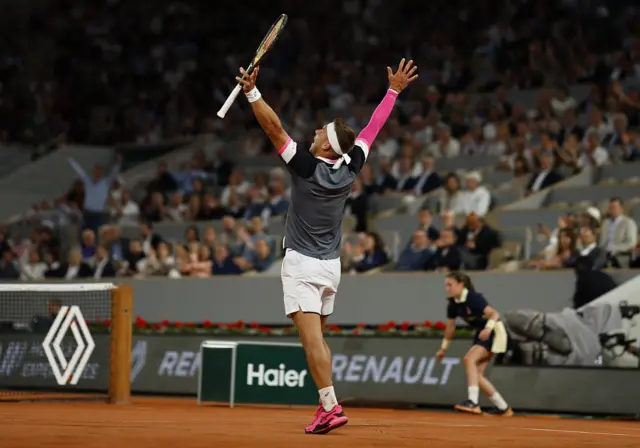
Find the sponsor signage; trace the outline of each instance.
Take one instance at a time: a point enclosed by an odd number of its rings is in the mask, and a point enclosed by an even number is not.
[[[440,345],[440,340],[421,339],[332,337],[327,339],[333,353],[334,381],[339,397],[378,402],[399,402],[429,405],[450,405],[466,397],[466,380],[462,358],[470,345],[470,340],[455,340],[442,363],[433,358]],[[518,409],[563,412],[622,414],[640,414],[640,386],[637,381],[638,369],[627,369],[493,366],[488,373],[492,381],[510,403]],[[133,392],[180,394],[196,396],[201,365],[200,346],[203,341],[228,340],[197,335],[179,336],[169,335],[133,336],[131,379]],[[59,385],[43,347],[41,335],[12,333],[0,335],[0,388],[32,387],[107,391],[109,380],[109,335],[94,334],[95,349],[88,360],[77,384]],[[313,387],[313,382],[305,367],[282,359],[248,358],[243,375],[244,385],[275,390]],[[60,351],[70,360],[79,346],[72,336],[65,336],[60,343]],[[244,337],[233,341],[262,341],[273,342],[274,338]],[[277,338],[285,342],[297,342],[295,338]]]

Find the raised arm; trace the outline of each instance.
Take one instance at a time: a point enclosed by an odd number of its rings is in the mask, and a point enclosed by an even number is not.
[[[237,81],[242,84],[244,92],[251,106],[255,116],[258,122],[276,149],[281,150],[289,140],[288,134],[284,131],[281,121],[273,110],[264,100],[255,85],[259,70],[257,66],[250,75],[247,75],[244,69],[240,67],[241,77],[236,77]]]
[[[107,180],[110,186],[114,181],[115,181],[118,176],[120,172],[122,160],[122,156],[119,153],[116,157],[116,160],[109,173],[107,177]]]
[[[68,161],[71,167],[76,173],[82,181],[86,183],[90,183],[91,181],[84,170],[83,169],[72,157],[68,157]]]
[[[357,154],[354,154],[354,163],[360,162],[359,165],[363,165],[366,161],[371,147],[380,131],[386,123],[390,115],[399,94],[412,82],[418,78],[417,72],[417,66],[413,66],[413,60],[408,61],[405,65],[405,58],[400,61],[397,72],[393,73],[391,67],[387,67],[387,71],[389,83],[389,88],[386,94],[374,111],[370,119],[369,123],[365,126],[357,137],[355,144],[362,150],[363,156],[359,161]]]

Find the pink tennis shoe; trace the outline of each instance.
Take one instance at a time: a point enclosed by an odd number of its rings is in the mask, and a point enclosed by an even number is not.
[[[305,434],[326,434],[331,431],[345,425],[348,421],[348,419],[344,413],[342,406],[337,405],[330,411],[325,411],[323,406],[320,404],[317,409],[312,424],[305,428]]]

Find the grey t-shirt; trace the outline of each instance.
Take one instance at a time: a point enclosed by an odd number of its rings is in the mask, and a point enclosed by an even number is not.
[[[338,162],[315,157],[307,150],[298,150],[296,142],[290,139],[280,151],[280,155],[286,164],[292,178],[291,199],[286,221],[283,246],[313,258],[326,260],[339,258],[342,236],[342,223],[346,203],[353,183],[365,162],[368,154],[367,142],[357,140],[353,149],[349,154],[350,162]]]

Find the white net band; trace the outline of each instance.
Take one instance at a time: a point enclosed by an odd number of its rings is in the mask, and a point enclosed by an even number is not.
[[[88,283],[84,284],[64,283],[31,283],[9,284],[4,284],[0,283],[0,293],[5,292],[40,292],[44,293],[49,292],[67,292],[71,293],[76,292],[86,292],[109,291],[117,288],[117,285],[112,283]]]

